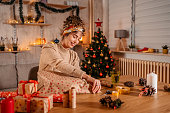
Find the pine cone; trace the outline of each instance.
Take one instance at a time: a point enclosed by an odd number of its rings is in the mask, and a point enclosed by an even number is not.
[[[128,81],[124,83],[125,86],[130,87],[134,87],[134,82],[130,81]]]

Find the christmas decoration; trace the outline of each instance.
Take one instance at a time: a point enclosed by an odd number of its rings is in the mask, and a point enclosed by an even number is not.
[[[97,78],[104,78],[108,75],[110,78],[111,74],[111,73],[115,73],[115,70],[113,69],[115,66],[114,60],[112,56],[109,48],[107,44],[107,40],[100,29],[100,28],[97,29],[99,30],[98,31],[94,33],[94,37],[92,37],[92,41],[90,45],[89,43],[89,48],[86,49],[86,52],[83,53],[84,57],[84,61],[83,59],[82,62],[81,69],[85,71],[86,73],[91,75],[92,77]],[[98,27],[102,27],[101,26],[101,22],[96,22],[97,26]],[[91,61],[90,62],[90,63],[87,62]],[[86,68],[84,67],[87,66]]]
[[[139,81],[139,85],[144,86],[146,86],[147,80],[143,78],[140,78]]]
[[[164,86],[164,90],[168,92],[170,92],[170,84],[169,86],[165,85]]]
[[[129,94],[130,92],[130,88],[128,87],[120,86],[116,86],[116,91],[117,91],[121,94]]]
[[[101,80],[100,83],[101,81],[101,85],[107,87],[112,88],[113,86],[113,84],[107,81]]]
[[[151,86],[148,85],[146,86],[143,88],[142,88],[140,93],[139,96],[145,95],[146,96],[150,96],[155,94],[156,90],[156,89]]]
[[[126,81],[125,83],[124,81],[124,85],[128,87],[134,87],[134,82],[130,81]]]
[[[51,7],[47,5],[41,1],[39,2],[35,2],[35,10],[37,14],[37,18],[36,16],[35,21],[38,22],[38,20],[39,20],[41,16],[41,12],[39,8],[39,7],[44,8],[50,11],[57,13],[64,13],[72,10],[72,11],[76,10],[76,15],[79,16],[79,7],[77,6],[72,6],[68,8],[62,9],[58,9]],[[20,19],[22,23],[23,24],[24,24],[23,9],[23,0],[19,0],[19,9]],[[0,3],[6,5],[13,5],[15,1],[16,0],[12,0],[9,2],[4,2],[1,0],[0,1]]]
[[[121,107],[121,106],[124,102],[123,103],[120,99],[112,100],[110,96],[105,96],[107,97],[101,98],[99,102],[103,105],[108,106],[106,107],[111,108],[115,109]]]

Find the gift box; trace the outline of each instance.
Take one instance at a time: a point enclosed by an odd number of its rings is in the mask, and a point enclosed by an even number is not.
[[[13,97],[17,96],[17,92],[2,92],[4,91],[0,92],[0,97],[3,98]]]
[[[116,86],[116,90],[120,93],[118,94],[129,94],[130,92],[130,88],[128,87],[120,86]]]
[[[14,97],[14,108],[15,112],[23,112],[38,113],[47,113],[52,107],[53,109],[53,95],[45,94],[39,94],[39,95],[32,97],[33,96],[29,97],[23,97],[26,95],[22,96],[18,96]]]
[[[30,94],[34,94],[32,93],[37,92],[37,88],[38,82],[34,80],[31,80],[27,81],[20,81],[18,85],[18,93],[19,95]]]
[[[63,102],[63,94],[53,94],[53,102]]]

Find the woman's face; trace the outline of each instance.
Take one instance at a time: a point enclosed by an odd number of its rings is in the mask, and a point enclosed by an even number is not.
[[[77,32],[70,33],[67,37],[66,35],[62,41],[62,44],[64,48],[72,48],[78,44],[80,39],[81,39],[82,35],[82,32],[79,31]]]

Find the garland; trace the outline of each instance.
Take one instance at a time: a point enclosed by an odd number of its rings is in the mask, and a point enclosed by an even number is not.
[[[41,16],[41,13],[39,7],[40,6],[47,9],[48,10],[49,10],[56,13],[63,13],[73,10],[73,12],[76,8],[76,15],[79,16],[79,7],[77,6],[72,6],[68,8],[62,9],[56,9],[52,7],[46,5],[45,3],[41,2],[35,2],[35,10],[37,14],[35,21],[37,22]],[[23,1],[21,0],[19,0],[19,13],[21,22],[24,24],[23,9]],[[2,0],[0,0],[0,4],[1,3],[5,5],[12,5],[15,1],[16,0],[12,0],[9,2],[2,2]]]
[[[35,2],[35,10],[37,14],[35,21],[38,21],[41,16],[41,11],[40,13],[39,6],[40,6],[47,9],[48,10],[49,10],[56,13],[64,13],[69,11],[77,9],[76,10],[76,15],[79,16],[79,7],[77,6],[72,6],[68,8],[62,9],[56,9],[52,7],[48,6],[44,3],[40,2]]]
[[[19,9],[20,19],[22,23],[23,25],[24,23],[23,10],[23,4],[22,0],[19,0]]]
[[[16,0],[12,0],[9,2],[4,2],[1,0],[0,0],[0,4],[1,3],[5,5],[12,5],[15,1]]]

